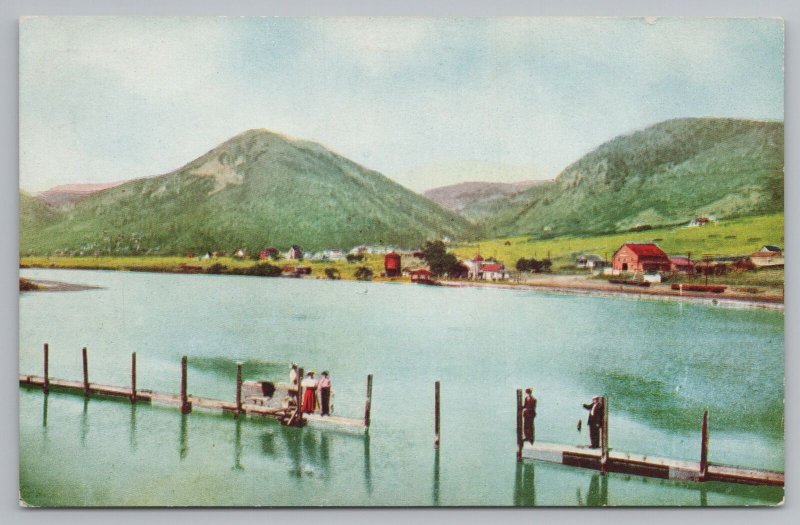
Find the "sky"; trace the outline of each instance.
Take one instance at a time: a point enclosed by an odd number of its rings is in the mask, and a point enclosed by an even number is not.
[[[498,181],[550,178],[605,141],[671,118],[709,116],[783,120],[783,23],[778,19],[656,18],[262,18],[34,17],[20,21],[20,187],[34,193],[60,184],[104,182],[163,174],[178,168],[242,131],[260,127],[319,143],[416,191],[478,178],[482,169],[461,168],[487,166],[484,179]]]

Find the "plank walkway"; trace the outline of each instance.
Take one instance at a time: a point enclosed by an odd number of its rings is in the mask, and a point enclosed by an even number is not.
[[[367,426],[364,419],[349,418],[338,416],[327,416],[323,417],[317,414],[302,414],[304,420],[323,427],[327,426],[346,427],[359,430],[366,430]],[[142,402],[161,405],[180,407],[183,405],[180,394],[163,393],[145,389],[136,389],[136,402]],[[187,400],[192,409],[196,408],[233,413],[237,413],[237,407],[235,402],[188,395]],[[241,412],[247,415],[278,418],[283,419],[293,412],[294,408],[288,408],[265,406],[246,402],[241,404]],[[131,398],[134,391],[129,387],[105,385],[89,382],[89,395]],[[83,381],[78,381],[50,378],[48,384],[50,390],[74,394],[85,395]],[[44,377],[33,375],[19,375],[19,385],[24,386],[43,388],[45,381]]]
[[[784,486],[784,473],[772,471],[714,464],[709,462],[705,476],[701,471],[699,462],[677,460],[638,454],[610,451],[605,466],[602,466],[601,449],[551,443],[536,442],[532,444],[525,442],[522,448],[521,456],[523,460],[536,460],[595,470],[631,474],[654,478],[699,481],[715,481],[756,485]]]

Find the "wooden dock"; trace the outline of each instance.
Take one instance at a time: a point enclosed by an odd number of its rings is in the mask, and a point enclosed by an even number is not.
[[[316,426],[325,427],[329,426],[346,427],[361,430],[367,430],[364,420],[337,416],[321,416],[317,414],[301,414],[305,423],[312,423]],[[179,407],[183,406],[182,395],[157,392],[144,389],[136,389],[136,401],[150,404]],[[202,409],[237,414],[237,404],[233,402],[191,395],[187,395],[186,400],[192,409]],[[248,403],[242,403],[240,413],[253,416],[272,417],[278,419],[288,418],[294,410],[293,408],[277,408]],[[89,383],[89,395],[94,396],[116,397],[130,399],[133,395],[133,390],[129,387],[124,387]],[[49,391],[60,392],[85,396],[83,381],[77,381],[49,378]],[[33,375],[19,375],[19,385],[37,388],[42,388],[45,383],[44,377]]]
[[[303,388],[296,385],[290,386],[285,384],[242,380],[242,364],[237,364],[235,392],[235,402],[190,395],[188,389],[187,356],[181,358],[181,390],[179,394],[165,393],[137,388],[136,353],[131,354],[131,385],[127,387],[90,383],[89,378],[87,348],[82,348],[83,370],[83,381],[78,381],[53,378],[49,377],[49,346],[44,344],[44,376],[20,374],[19,379],[20,386],[39,388],[47,395],[51,390],[88,397],[95,396],[126,398],[132,403],[140,402],[179,407],[183,414],[188,414],[195,408],[230,413],[239,418],[240,414],[276,418],[284,425],[301,426],[313,421],[314,426],[347,428],[367,432],[369,427],[372,386],[372,374],[368,375],[365,414],[363,419],[303,413],[298,409]]]
[[[708,461],[709,445],[709,410],[704,411],[701,429],[701,437],[698,462],[614,451],[609,444],[609,432],[608,397],[600,397],[602,422],[600,426],[599,447],[595,448],[542,442],[536,441],[532,444],[524,440],[523,419],[522,389],[517,389],[517,461],[530,460],[542,461],[576,467],[597,470],[604,474],[610,472],[629,474],[655,478],[704,482],[712,481],[769,486],[784,486],[784,473],[767,470],[735,466],[715,464]]]
[[[715,481],[756,485],[784,486],[784,474],[780,472],[745,468],[708,463],[705,473],[701,470],[701,463],[628,453],[609,451],[605,466],[602,465],[602,450],[585,447],[536,442],[532,444],[525,442],[522,449],[522,459],[542,461],[601,471],[621,473],[664,479],[683,480],[700,482],[705,481]]]

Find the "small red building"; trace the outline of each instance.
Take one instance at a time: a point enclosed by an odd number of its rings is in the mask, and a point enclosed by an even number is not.
[[[613,254],[612,265],[613,270],[624,272],[641,272],[645,273],[666,272],[670,271],[671,264],[668,256],[654,243],[625,243]]]
[[[386,276],[389,277],[396,277],[401,275],[401,255],[393,251],[391,251],[385,255],[384,263]]]

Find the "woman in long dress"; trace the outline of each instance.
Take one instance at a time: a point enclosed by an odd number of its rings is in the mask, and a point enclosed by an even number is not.
[[[300,384],[304,390],[301,408],[301,413],[313,413],[316,408],[316,392],[317,382],[314,378],[314,372],[310,370]]]

